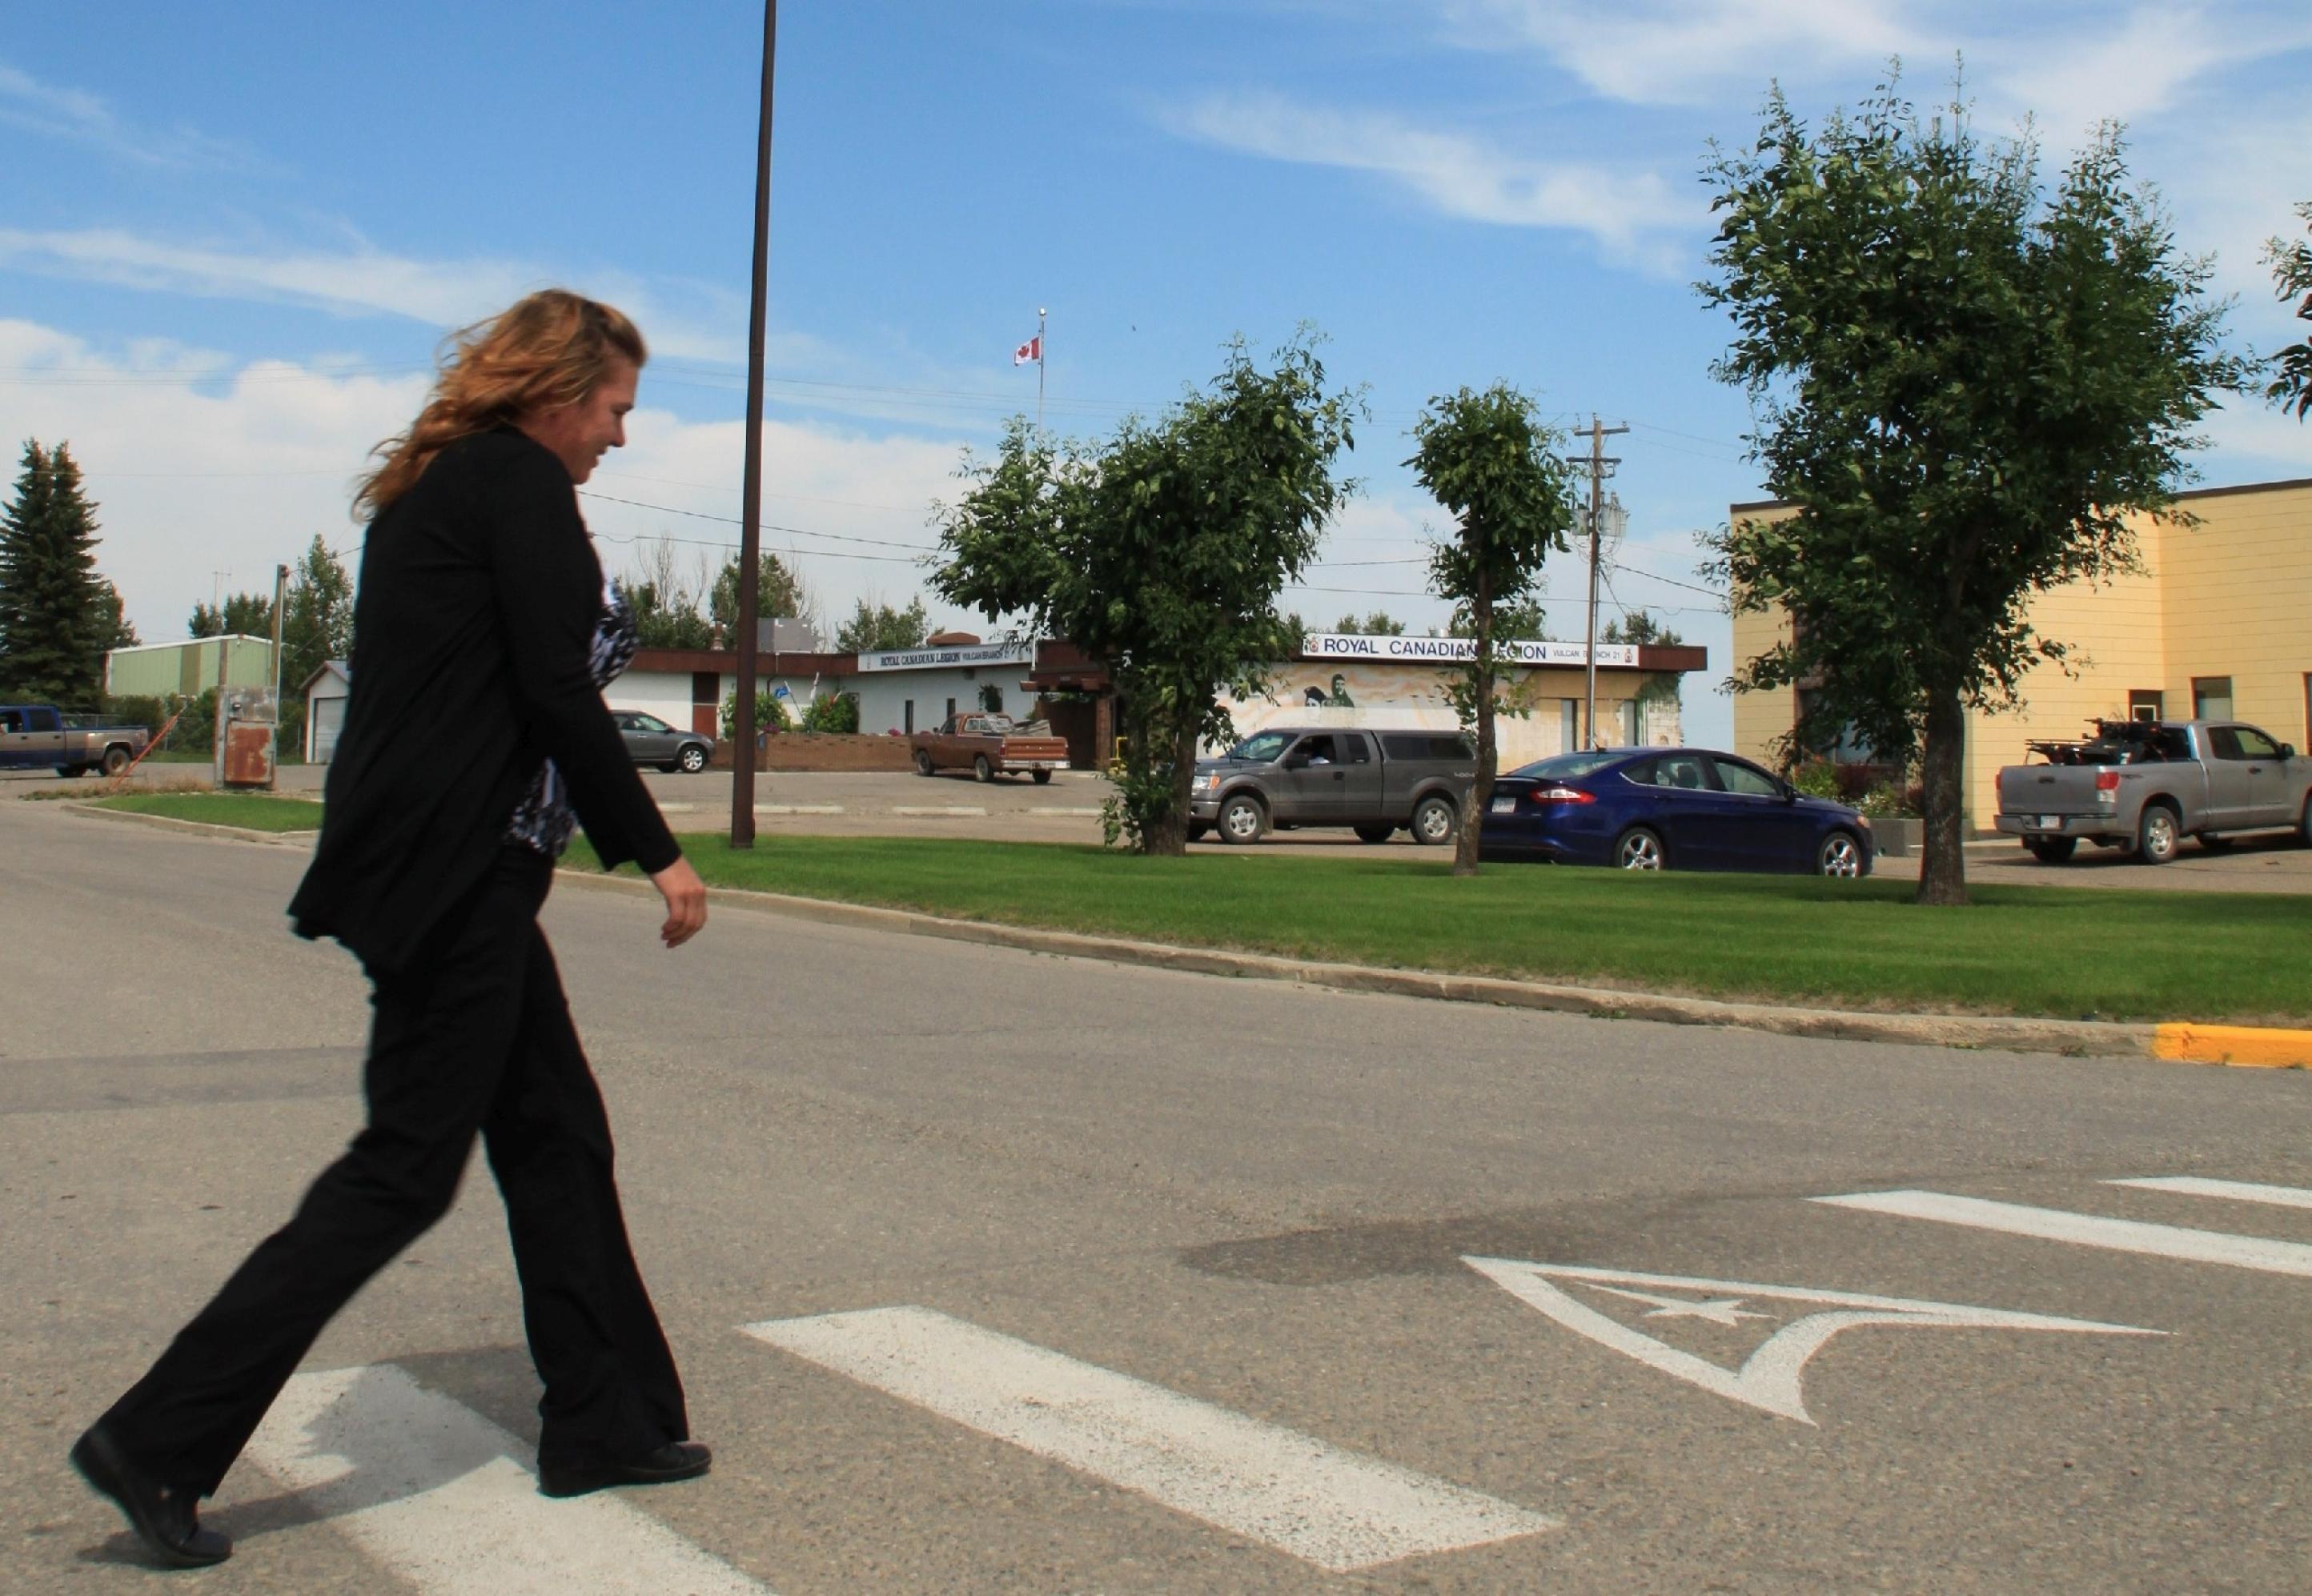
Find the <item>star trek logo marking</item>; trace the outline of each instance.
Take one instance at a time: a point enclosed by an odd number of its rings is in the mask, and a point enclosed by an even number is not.
[[[1800,1387],[1803,1367],[1815,1353],[1843,1330],[1870,1326],[1992,1329],[2126,1335],[2166,1335],[2168,1331],[1958,1304],[1716,1279],[1663,1276],[1465,1255],[1464,1263],[1563,1326],[1668,1374],[1725,1398],[1812,1426]],[[1572,1295],[1566,1286],[1648,1306],[1643,1320],[1695,1320],[1726,1327],[1787,1317],[1748,1304],[1816,1304],[1767,1337],[1738,1368],[1731,1370],[1633,1329]]]

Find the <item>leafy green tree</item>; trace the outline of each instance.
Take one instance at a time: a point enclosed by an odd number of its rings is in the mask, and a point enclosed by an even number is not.
[[[619,584],[635,617],[638,647],[649,649],[710,650],[717,646],[714,626],[705,612],[705,568],[702,563],[687,571],[676,559],[671,542],[661,539],[637,545],[635,565]]]
[[[810,702],[801,717],[801,727],[803,731],[836,734],[856,734],[860,725],[859,703],[856,695],[849,693],[827,693],[820,694]]]
[[[1479,832],[1498,771],[1497,714],[1526,714],[1525,702],[1505,693],[1498,646],[1517,637],[1499,629],[1503,609],[1530,599],[1548,553],[1564,550],[1575,519],[1570,474],[1561,457],[1561,437],[1540,421],[1531,398],[1503,383],[1479,393],[1467,388],[1432,399],[1415,425],[1416,453],[1406,463],[1431,494],[1456,518],[1454,534],[1431,545],[1432,587],[1452,604],[1474,644],[1472,659],[1458,668],[1449,693],[1464,727],[1472,731],[1477,748],[1477,778],[1467,792],[1457,839],[1454,875],[1477,874]]]
[[[784,617],[797,617],[816,627],[818,612],[799,575],[775,554],[766,552],[759,554],[758,590],[758,617],[764,622]],[[727,559],[712,585],[709,605],[716,647],[735,648],[740,614],[740,562],[735,554]]]
[[[1151,423],[1131,417],[1100,445],[1060,444],[1020,419],[1008,427],[998,456],[985,464],[967,457],[961,474],[972,484],[957,503],[940,508],[944,564],[932,580],[937,595],[1045,635],[1068,639],[1107,665],[1118,693],[1124,745],[1118,794],[1106,805],[1106,833],[1152,855],[1184,853],[1191,775],[1199,742],[1233,737],[1222,693],[1248,697],[1261,691],[1285,640],[1275,601],[1313,559],[1321,532],[1353,488],[1333,474],[1336,456],[1350,444],[1354,397],[1328,389],[1312,336],[1303,332],[1261,369],[1237,343],[1213,381]]]
[[[96,510],[83,493],[79,468],[64,443],[47,450],[34,439],[25,444],[22,472],[0,523],[0,695],[92,711],[101,704],[102,654],[115,641],[121,624],[117,594],[95,569]]]
[[[1383,611],[1376,610],[1361,618],[1353,613],[1343,615],[1336,624],[1335,632],[1350,635],[1396,636],[1402,635],[1406,629],[1404,624]]]
[[[838,652],[858,653],[920,648],[930,633],[929,617],[920,597],[901,610],[880,602],[871,604],[864,597],[858,600],[852,617],[837,629],[835,646]]]
[[[1607,621],[1600,632],[1600,642],[1645,646],[1678,646],[1683,639],[1642,608]],[[1660,702],[1679,703],[1682,700],[1682,676],[1677,672],[1650,672],[1641,684],[1634,701],[1642,706]]]
[[[345,567],[317,533],[304,555],[292,570],[284,603],[277,747],[285,753],[302,747],[306,708],[302,690],[308,679],[328,660],[350,658],[354,641],[354,589]],[[269,614],[259,635],[270,635]]]
[[[784,733],[794,729],[794,721],[786,706],[786,701],[776,697],[773,685],[762,685],[758,687],[756,696],[755,728],[758,736],[771,733]],[[738,697],[735,689],[725,693],[720,711],[722,738],[728,740],[737,737]]]
[[[1512,600],[1495,603],[1494,634],[1500,641],[1538,641],[1546,636],[1546,616],[1544,607],[1537,595],[1528,594]],[[1466,630],[1469,618],[1464,614],[1458,613],[1454,618],[1456,631]]]
[[[2312,412],[2312,338],[2281,349],[2270,361],[2272,379],[2265,390],[2266,397],[2284,410],[2292,408],[2300,421]],[[2296,313],[2299,320],[2312,323],[2312,242],[2302,239],[2288,244],[2276,236],[2268,240],[2265,257],[2273,268],[2277,296],[2283,299],[2300,295]],[[2297,214],[2308,225],[2308,233],[2312,233],[2312,201],[2297,205]]]
[[[223,635],[271,638],[273,601],[270,595],[251,592],[227,595],[221,607],[197,602],[188,623],[188,635],[196,640]]]
[[[1795,635],[1736,669],[1738,689],[1775,689],[1819,679],[1822,689],[1791,739],[1792,751],[1823,744],[1849,725],[1887,761],[1922,763],[1926,838],[1917,902],[1965,903],[1962,774],[1966,711],[2010,706],[2031,667],[2068,658],[2063,642],[2038,634],[2024,617],[2033,594],[2134,568],[2131,514],[2181,516],[2172,508],[2196,423],[2245,370],[2218,347],[2224,307],[2205,298],[2206,266],[2180,255],[2155,203],[2132,187],[2117,128],[2102,128],[2046,194],[2030,140],[1984,144],[1957,107],[1923,123],[1890,81],[1853,115],[1837,114],[1811,134],[1776,92],[1752,153],[1719,155],[1710,169],[1721,219],[1703,298],[1731,313],[1736,338],[1714,374],[1748,390],[1762,423],[1752,442],[1771,493],[1798,507],[1787,520],[1736,522],[1712,539],[1738,611],[1787,607]]]

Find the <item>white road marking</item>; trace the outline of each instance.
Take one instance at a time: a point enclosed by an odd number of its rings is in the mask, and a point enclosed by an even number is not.
[[[1031,809],[1029,813],[1048,816],[1099,817],[1105,811],[1099,807],[1038,807]]]
[[[1928,1191],[1899,1190],[1811,1199],[1818,1203],[2127,1252],[2219,1264],[2283,1275],[2312,1277],[2312,1245],[2156,1224],[2151,1224]]]
[[[2301,1208],[2312,1208],[2312,1190],[2188,1176],[2108,1180],[2106,1184]]]
[[[765,1587],[691,1544],[616,1495],[601,1494],[559,1501],[539,1496],[522,1443],[460,1403],[421,1388],[404,1370],[384,1365],[293,1376],[246,1449],[249,1461],[298,1492],[301,1503],[426,1596],[573,1596],[573,1592],[701,1596],[768,1596]]]
[[[753,1324],[747,1332],[805,1359],[1044,1457],[1153,1497],[1166,1505],[1338,1573],[1558,1528],[1559,1522],[1493,1498],[924,1308],[895,1307]]]
[[[754,814],[774,815],[841,815],[846,812],[845,807],[840,805],[810,805],[758,804],[752,807]]]
[[[2165,1335],[2154,1330],[1951,1304],[1736,1281],[1646,1274],[1465,1255],[1464,1262],[1561,1325],[1652,1367],[1717,1395],[1812,1426],[1803,1401],[1801,1377],[1806,1362],[1843,1330],[1867,1326],[2000,1329],[2132,1335]],[[1824,1304],[1835,1311],[1804,1314],[1768,1337],[1737,1370],[1730,1370],[1621,1323],[1579,1301],[1554,1282],[1562,1280],[1655,1305],[1649,1318],[1703,1318],[1723,1325],[1765,1316],[1740,1306],[1750,1299]],[[1620,1287],[1643,1286],[1720,1295],[1700,1302]]]
[[[891,815],[903,816],[956,817],[985,816],[988,813],[987,807],[979,806],[901,806],[890,809]]]

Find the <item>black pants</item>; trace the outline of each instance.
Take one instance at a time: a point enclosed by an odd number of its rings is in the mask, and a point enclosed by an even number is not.
[[[323,1327],[358,1289],[450,1208],[477,1129],[504,1200],[532,1356],[544,1384],[539,1461],[547,1465],[625,1460],[688,1435],[681,1383],[628,1243],[616,1186],[609,1128],[537,916],[552,876],[547,859],[509,847],[489,876],[438,927],[421,966],[375,980],[373,1028],[364,1081],[370,1123],[320,1177],[286,1227],[263,1242],[104,1421],[128,1456],[164,1482],[211,1495]]]

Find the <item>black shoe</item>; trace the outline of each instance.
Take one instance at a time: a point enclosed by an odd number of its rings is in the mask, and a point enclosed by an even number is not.
[[[617,1463],[594,1462],[539,1466],[539,1490],[548,1497],[571,1497],[617,1486],[662,1484],[696,1478],[708,1473],[713,1457],[708,1446],[692,1442],[670,1443],[627,1461]]]
[[[199,1527],[197,1519],[197,1492],[169,1487],[146,1475],[127,1458],[109,1434],[100,1425],[87,1430],[71,1450],[70,1461],[95,1491],[112,1499],[122,1510],[138,1538],[164,1565],[180,1569],[219,1564],[231,1556],[232,1543],[225,1535]]]

